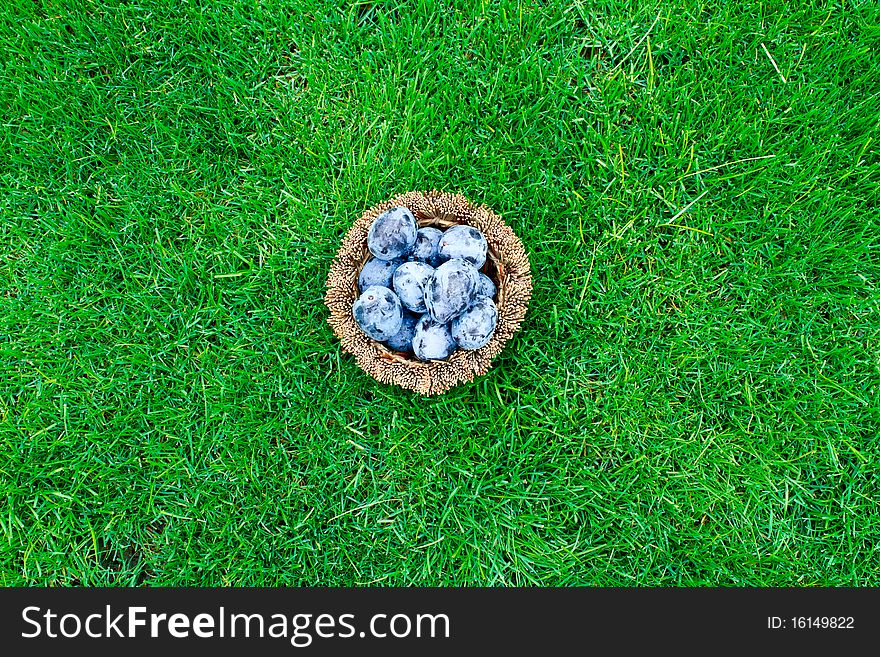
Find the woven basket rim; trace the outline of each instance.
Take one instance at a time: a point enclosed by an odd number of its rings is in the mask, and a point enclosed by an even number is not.
[[[353,224],[344,237],[328,272],[325,304],[329,311],[328,322],[341,343],[343,351],[354,355],[359,366],[368,374],[380,382],[391,383],[427,396],[439,394],[456,385],[471,381],[491,369],[491,362],[519,329],[526,313],[532,290],[531,270],[528,256],[522,243],[510,227],[487,206],[474,204],[461,194],[432,190],[406,192],[368,208]],[[366,245],[367,232],[374,219],[387,209],[403,205],[413,212],[420,227],[432,225],[442,228],[457,224],[473,225],[482,231],[490,245],[487,263],[484,268],[497,287],[498,325],[488,344],[476,351],[457,350],[446,361],[421,361],[392,350],[362,333],[353,319],[351,308],[358,295],[357,282],[358,274],[370,255]]]

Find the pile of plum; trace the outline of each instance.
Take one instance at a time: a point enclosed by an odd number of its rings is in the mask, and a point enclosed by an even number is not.
[[[366,244],[372,256],[364,265],[358,279],[360,297],[353,303],[353,316],[361,330],[368,336],[399,352],[412,352],[419,360],[440,360],[448,358],[457,348],[476,350],[488,343],[496,327],[498,314],[493,298],[496,293],[495,285],[486,275],[478,271],[486,261],[487,241],[479,230],[465,225],[454,225],[444,232],[432,227],[419,228],[412,212],[407,207],[395,207],[381,214],[370,227]]]

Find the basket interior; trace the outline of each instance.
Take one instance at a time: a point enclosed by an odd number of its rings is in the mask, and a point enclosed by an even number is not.
[[[501,275],[500,266],[500,261],[491,241],[487,239],[488,246],[486,261],[479,271],[489,277],[496,286],[496,304],[500,304],[503,297],[504,276]],[[469,224],[452,215],[434,216],[428,216],[415,211],[415,215],[419,228],[430,226],[444,231],[451,226],[459,224]],[[432,361],[421,361],[411,354],[392,350],[386,345],[377,341],[372,342],[385,354],[387,359],[399,362],[404,362],[411,366],[426,366]],[[362,246],[362,255],[353,284],[355,291],[355,299],[358,295],[357,280],[363,267],[372,256],[367,247],[365,240]],[[458,349],[445,362],[451,362],[462,355],[462,350]]]

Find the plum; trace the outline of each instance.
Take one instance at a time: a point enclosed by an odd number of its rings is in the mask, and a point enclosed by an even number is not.
[[[478,349],[486,345],[491,338],[497,325],[498,313],[494,302],[487,296],[479,296],[471,308],[451,321],[451,335],[459,347],[468,350]]]
[[[482,267],[486,259],[488,245],[486,239],[478,229],[465,225],[455,225],[446,230],[443,234],[438,245],[438,252],[441,262],[456,258],[465,259],[478,269]]]
[[[400,206],[391,209],[383,213],[376,218],[369,229],[367,240],[367,246],[372,255],[381,260],[391,260],[405,256],[410,252],[416,241],[418,228],[415,217],[408,208]]]
[[[439,230],[433,227],[423,227],[418,230],[415,244],[408,259],[426,263],[434,267],[440,264],[438,256],[438,248],[440,239],[443,233]]]
[[[392,288],[392,278],[395,271],[404,261],[400,259],[390,260],[382,260],[375,258],[370,258],[364,265],[358,277],[358,288],[361,293],[367,288],[373,286],[380,286],[388,288]]]
[[[459,259],[453,259],[439,266],[435,271],[433,276],[426,285],[424,298],[427,310],[435,321],[444,324],[468,308],[474,300],[479,286],[479,274],[472,264],[465,260]]]
[[[478,296],[486,296],[490,298],[494,298],[497,291],[496,287],[492,280],[486,275],[480,272],[479,276],[480,282],[477,293]]]
[[[391,348],[397,351],[406,352],[412,349],[412,343],[415,332],[415,326],[421,316],[404,309],[401,327],[397,333],[386,340],[386,344]]]
[[[456,348],[456,344],[451,335],[448,324],[437,322],[425,313],[415,325],[415,333],[412,343],[413,353],[421,360],[442,360],[448,358]]]
[[[353,304],[353,316],[358,325],[364,333],[375,340],[384,341],[395,335],[400,329],[402,323],[403,313],[402,305],[396,294],[385,286],[373,286],[367,288]]]
[[[434,274],[435,269],[426,263],[413,261],[404,263],[397,268],[393,276],[393,289],[400,299],[402,304],[408,309],[417,313],[423,313],[427,311],[424,299],[425,287]]]

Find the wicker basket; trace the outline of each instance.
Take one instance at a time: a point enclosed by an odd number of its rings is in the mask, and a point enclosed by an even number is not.
[[[379,382],[395,384],[428,396],[442,393],[458,384],[468,382],[489,370],[493,358],[498,355],[519,328],[525,316],[532,289],[529,260],[522,243],[501,218],[484,205],[475,206],[462,195],[435,191],[427,192],[407,192],[366,210],[346,234],[328,273],[325,303],[329,310],[329,324],[341,342],[343,350],[354,355],[360,367]],[[370,256],[366,245],[367,233],[373,221],[383,212],[397,206],[405,206],[412,211],[420,227],[434,226],[442,230],[456,224],[476,226],[485,236],[488,243],[487,261],[482,270],[497,286],[496,304],[498,311],[497,327],[489,343],[477,350],[456,350],[447,361],[420,361],[411,356],[394,351],[365,335],[358,327],[352,315],[352,305],[358,296],[357,281],[361,269]]]

